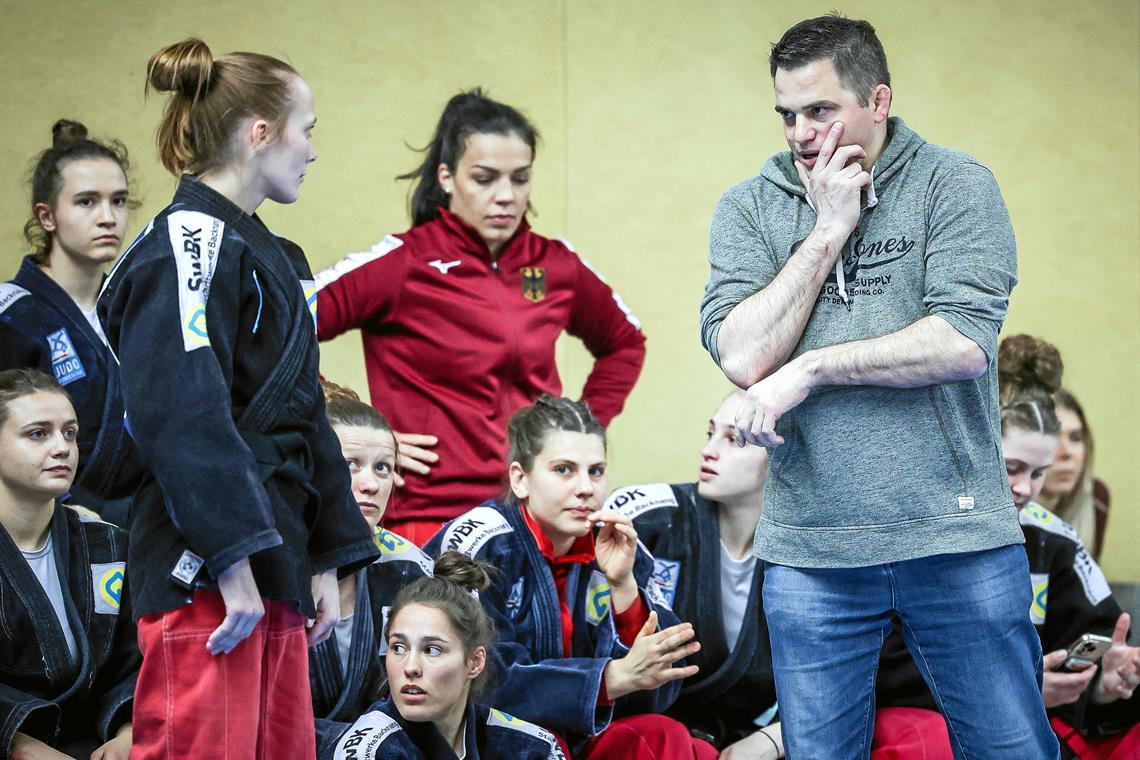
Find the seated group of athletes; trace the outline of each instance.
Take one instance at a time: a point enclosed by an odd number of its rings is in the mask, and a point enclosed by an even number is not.
[[[264,198],[290,203],[310,162],[311,94],[291,67],[248,53],[212,60],[203,43],[192,39],[157,53],[147,72],[154,88],[178,92],[160,134],[182,135],[159,146],[166,165],[183,175],[176,202],[151,223],[104,284],[105,267],[119,255],[130,205],[125,152],[89,139],[80,124],[60,122],[33,178],[32,254],[0,292],[0,622],[0,751],[27,758],[213,756],[180,728],[212,717],[175,710],[211,702],[220,677],[203,671],[220,656],[268,681],[245,708],[253,756],[308,757],[312,734],[321,758],[779,758],[785,755],[763,596],[764,564],[752,554],[752,538],[763,511],[768,451],[737,439],[738,392],[710,400],[707,442],[669,482],[611,487],[605,429],[635,382],[645,351],[639,323],[604,281],[566,246],[523,229],[536,134],[516,111],[475,92],[449,102],[412,201],[416,227],[313,277],[290,243],[265,232],[252,213]],[[1093,758],[1139,744],[1140,703],[1129,682],[1140,656],[1126,641],[1129,623],[1077,531],[1035,501],[1063,437],[1089,437],[1079,406],[1061,391],[1062,364],[1055,347],[1025,335],[1000,344],[1001,432],[1012,499],[1019,511],[1035,592],[1032,616],[1046,653],[1042,700],[1069,751]],[[881,655],[872,758],[953,757],[946,723],[896,625]],[[199,161],[209,148],[190,126],[230,76],[250,80],[265,66],[292,88],[294,107],[279,134],[255,119],[218,143],[222,164]],[[407,341],[369,368],[374,400],[391,419],[332,381],[316,393],[315,344],[301,292],[315,307],[316,336],[382,323]],[[407,532],[386,513],[407,475],[413,500],[463,491],[439,440],[440,429],[475,440],[496,498],[469,502]],[[202,481],[229,440],[238,442],[285,535],[279,504],[296,505],[302,549],[256,529],[237,535],[220,501],[251,486],[243,479]],[[275,572],[314,578],[307,663],[246,669],[246,657],[273,658],[298,609],[272,605]],[[557,382],[552,343],[564,329],[582,338],[598,360],[580,402],[541,391]],[[373,544],[360,549],[354,512],[330,528],[318,503],[348,480]],[[435,298],[433,313],[461,305],[453,325],[414,330],[398,315]],[[479,400],[482,384],[518,372],[520,352],[541,358],[512,389]],[[272,146],[295,135],[299,154],[232,156],[238,138]],[[1110,640],[1091,667],[1073,659],[1067,649],[1087,633]],[[478,216],[481,189],[506,183],[499,216]],[[238,613],[236,566],[265,598]],[[400,400],[435,382],[432,413]],[[264,174],[266,190],[225,171],[235,162]],[[147,371],[148,348],[186,369]],[[300,705],[307,725],[262,724]],[[163,557],[127,583],[127,566],[144,554]],[[322,430],[332,430],[345,464],[323,455]],[[260,235],[281,258],[244,259]],[[189,437],[222,419],[230,438]],[[303,284],[296,294],[272,278],[283,270]],[[231,748],[231,705],[217,745]],[[469,252],[481,244],[490,255],[484,272]],[[414,254],[425,263],[418,275],[384,267],[407,267]],[[177,460],[159,444],[176,439],[186,443]],[[308,672],[307,691],[284,675]],[[251,372],[248,357],[259,350],[267,358]],[[507,270],[506,259],[516,254],[530,263]],[[547,346],[526,344],[545,329]],[[462,300],[490,287],[476,306]],[[297,440],[318,441],[297,456]]]

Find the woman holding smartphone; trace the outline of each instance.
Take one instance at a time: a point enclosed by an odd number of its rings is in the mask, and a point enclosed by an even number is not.
[[[100,297],[100,314],[111,347],[119,358],[128,424],[148,473],[132,504],[130,577],[143,657],[135,703],[135,760],[171,757],[312,758],[315,750],[306,640],[315,645],[329,637],[339,616],[338,574],[349,574],[379,555],[351,491],[349,474],[327,416],[318,377],[318,349],[304,287],[312,279],[301,249],[270,232],[255,214],[264,201],[296,202],[306,172],[317,155],[311,139],[316,119],[312,90],[290,65],[268,56],[238,51],[215,59],[204,42],[190,38],[157,51],[147,67],[148,87],[172,94],[157,134],[161,161],[180,180],[174,198],[114,268]]]

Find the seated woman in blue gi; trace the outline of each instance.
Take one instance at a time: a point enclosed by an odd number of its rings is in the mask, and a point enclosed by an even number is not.
[[[79,417],[79,467],[67,502],[91,508],[115,524],[125,525],[128,497],[142,476],[138,459],[125,427],[118,368],[94,309],[108,265],[116,259],[122,247],[132,201],[127,177],[128,163],[125,147],[116,142],[105,143],[89,138],[83,124],[62,119],[53,126],[53,145],[37,157],[31,180],[31,216],[23,231],[32,252],[26,256],[12,281],[0,284],[0,369],[36,368],[53,375],[68,393]]]
[[[381,658],[386,650],[383,634],[385,615],[399,591],[413,581],[432,574],[432,560],[419,548],[402,537],[378,526],[390,500],[396,475],[397,443],[389,423],[378,411],[361,401],[355,391],[324,381],[327,412],[351,475],[353,497],[370,527],[381,556],[376,562],[338,581],[341,613],[332,637],[309,649],[310,677],[315,717],[338,721],[353,721],[376,696],[385,679]]]
[[[716,751],[705,742],[694,743],[684,726],[659,714],[676,699],[681,680],[696,673],[696,666],[673,667],[698,650],[690,624],[679,622],[659,590],[650,583],[654,560],[640,547],[630,518],[618,512],[600,509],[606,486],[605,432],[585,404],[546,396],[513,414],[508,426],[510,494],[501,502],[489,502],[452,520],[424,547],[432,556],[447,550],[458,551],[497,567],[491,586],[479,596],[500,634],[491,658],[501,675],[489,701],[514,715],[563,733],[579,757],[685,757],[716,757]]]
[[[65,391],[53,377],[34,369],[0,370],[0,548],[0,738],[0,757],[58,760],[73,757],[96,760],[127,760],[131,745],[133,691],[140,661],[125,583],[126,534],[115,526],[83,516],[57,501],[71,488],[78,464],[78,426],[76,413]]]
[[[702,646],[690,659],[701,671],[688,680],[668,713],[724,751],[722,757],[775,758],[783,756],[769,641],[762,603],[763,566],[752,554],[753,536],[763,509],[763,492],[767,469],[767,450],[759,446],[737,446],[735,416],[744,393],[735,391],[722,402],[708,422],[707,441],[700,453],[698,481],[675,484],[660,483],[624,487],[611,494],[604,507],[630,516],[639,537],[654,557],[654,580],[679,617],[692,621]]]
[[[366,760],[555,760],[567,757],[558,739],[550,732],[498,710],[471,701],[485,691],[488,680],[487,659],[494,637],[494,626],[475,596],[490,586],[489,568],[458,552],[445,552],[435,564],[435,576],[419,579],[399,592],[391,609],[386,634],[387,647],[386,666],[389,696],[371,705],[351,726],[318,720],[319,756],[324,760],[355,758]]]

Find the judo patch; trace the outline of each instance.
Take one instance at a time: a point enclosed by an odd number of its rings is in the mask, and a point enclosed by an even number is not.
[[[512,620],[515,620],[521,607],[523,593],[524,581],[524,577],[519,577],[512,586],[506,602],[507,613]]]
[[[1030,614],[1031,621],[1035,625],[1044,625],[1047,613],[1047,608],[1049,577],[1047,573],[1031,573],[1032,596]]]
[[[505,517],[496,509],[489,507],[477,507],[452,521],[445,531],[442,542],[442,551],[457,551],[472,557],[493,537],[514,532]]]
[[[654,558],[654,570],[647,586],[647,592],[654,603],[659,603],[657,596],[671,610],[676,595],[681,566],[680,561],[658,558]]]
[[[0,314],[7,310],[10,306],[21,298],[30,295],[30,291],[12,283],[0,283]]]
[[[392,532],[377,526],[374,530],[373,539],[376,546],[382,554],[376,561],[381,564],[394,561],[403,561],[417,563],[426,576],[434,576],[434,563],[428,555],[408,540]]]
[[[529,301],[533,303],[539,303],[546,299],[546,286],[545,269],[541,267],[522,267],[520,271],[522,294]]]
[[[225,225],[222,221],[203,213],[192,211],[178,211],[169,215],[167,222],[170,241],[176,262],[181,330],[184,350],[188,352],[209,346],[206,316],[206,308],[211,284],[216,268]]]
[[[587,590],[585,617],[589,623],[596,625],[601,623],[610,611],[612,594],[610,586],[604,574],[596,570],[591,573]]]
[[[335,760],[359,760],[376,757],[378,749],[382,743],[394,733],[401,730],[399,723],[391,717],[379,711],[373,711],[363,715],[352,724],[337,743],[333,756]]]
[[[551,745],[551,751],[548,756],[548,760],[564,760],[566,756],[562,752],[557,740],[552,733],[538,726],[510,715],[499,710],[491,708],[488,715],[487,726],[500,727],[521,732],[545,741]]]
[[[620,511],[631,519],[635,519],[646,512],[660,508],[675,508],[679,505],[675,495],[669,484],[660,483],[654,484],[627,487],[616,490],[607,499],[603,508]]]
[[[65,327],[46,336],[50,352],[52,372],[59,384],[65,386],[85,377],[86,373]]]
[[[91,571],[93,587],[94,611],[99,614],[117,615],[120,609],[122,595],[125,584],[125,562],[112,562],[91,565]]]
[[[307,307],[313,320],[314,328],[317,324],[317,285],[315,280],[300,280],[300,283]]]

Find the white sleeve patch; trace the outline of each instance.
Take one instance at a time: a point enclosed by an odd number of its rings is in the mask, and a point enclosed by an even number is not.
[[[181,332],[185,351],[191,351],[209,346],[206,318],[206,306],[213,275],[216,269],[225,226],[222,221],[201,212],[189,211],[177,211],[169,215],[167,222],[170,241],[177,267]]]
[[[1095,606],[1111,595],[1111,589],[1100,567],[1082,545],[1078,545],[1074,563],[1074,569],[1084,589],[1085,594],[1090,603]]]
[[[629,323],[637,330],[641,330],[642,324],[637,316],[616,291],[611,288],[611,292],[615,303],[624,315]],[[566,239],[558,237],[553,239],[560,243],[577,256],[584,266],[592,273],[603,283],[609,285],[604,276],[585,259],[575,249]]]
[[[678,502],[672,488],[669,484],[659,483],[655,484],[623,487],[613,492],[606,500],[603,508],[617,510],[633,519],[649,511],[660,508],[678,508]]]
[[[363,715],[353,723],[340,739],[334,750],[334,760],[361,760],[374,757],[380,745],[395,732],[402,730],[398,722],[393,718],[379,711],[372,711]]]
[[[94,612],[98,614],[117,615],[120,609],[122,594],[125,583],[125,562],[112,562],[91,565],[91,571],[94,605]]]
[[[487,725],[505,728],[518,731],[533,736],[546,742],[550,745],[551,749],[548,760],[565,760],[565,756],[562,752],[557,740],[552,733],[538,726],[510,715],[501,711],[491,708],[488,715]]]
[[[585,610],[587,621],[592,624],[597,625],[603,621],[610,611],[612,596],[611,588],[605,575],[598,570],[593,570],[588,583]]]
[[[377,243],[368,251],[348,254],[345,258],[316,274],[315,285],[317,291],[329,285],[349,273],[373,261],[380,259],[405,244],[402,240],[392,235],[388,235]]]
[[[489,507],[477,507],[455,519],[446,530],[442,542],[440,551],[457,551],[472,557],[493,537],[514,532],[505,517],[496,509]]]
[[[14,303],[24,296],[30,295],[29,291],[13,283],[8,282],[0,283],[0,315]]]
[[[376,562],[383,563],[398,561],[412,562],[418,565],[426,576],[434,576],[434,562],[425,552],[406,539],[393,532],[377,527],[374,531],[373,539],[375,544],[382,554]]]
[[[1047,614],[1049,578],[1048,573],[1030,573],[1032,592],[1032,597],[1030,613],[1031,622],[1035,625],[1044,625]]]

